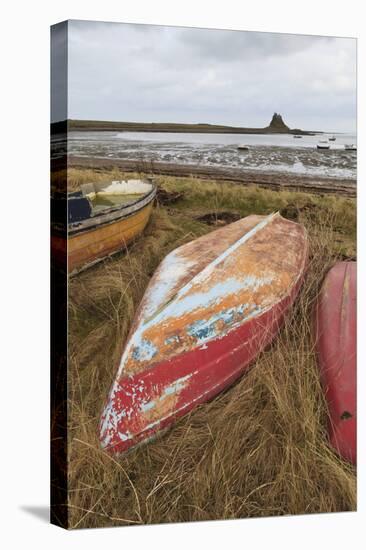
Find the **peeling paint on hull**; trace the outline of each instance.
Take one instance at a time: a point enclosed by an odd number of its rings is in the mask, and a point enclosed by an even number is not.
[[[301,284],[307,258],[307,237],[303,227],[287,220],[277,214],[266,217],[250,216],[185,245],[167,256],[154,275],[137,312],[108,401],[102,415],[100,433],[102,447],[114,452],[122,452],[149,438],[201,403],[210,399],[234,382],[277,333],[286,311],[293,301]]]
[[[328,405],[330,418],[329,425],[329,437],[331,445],[344,459],[356,464],[357,445],[356,440],[356,301],[356,262],[339,262],[328,272],[319,295],[315,312],[315,326],[316,346],[322,381]]]

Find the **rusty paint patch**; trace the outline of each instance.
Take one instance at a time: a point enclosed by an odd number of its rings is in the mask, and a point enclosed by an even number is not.
[[[203,236],[176,249],[166,256],[153,276],[137,312],[132,331],[142,321],[153,315],[173,298],[177,292],[213,261],[256,225],[266,217],[253,215],[242,219],[237,222]]]
[[[302,227],[277,215],[266,217],[254,217],[244,224],[237,223],[212,233],[204,239],[198,239],[199,243],[186,245],[175,251],[164,260],[147,292],[121,362],[120,373],[130,374],[139,372],[155,363],[185,352],[214,338],[222,337],[240,323],[262,313],[287,293],[296,280],[303,255],[304,245],[304,233]],[[209,243],[215,244],[215,254],[221,248],[222,252],[211,260],[213,253]],[[243,228],[247,230],[234,240]],[[208,255],[203,253],[204,247],[208,248]],[[230,227],[229,236],[224,233]],[[227,248],[227,241],[233,243]]]

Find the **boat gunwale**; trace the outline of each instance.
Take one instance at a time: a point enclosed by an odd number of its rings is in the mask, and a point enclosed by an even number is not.
[[[126,205],[112,207],[101,213],[82,221],[73,223],[67,225],[67,235],[72,236],[92,231],[109,224],[117,222],[124,218],[127,218],[141,210],[146,206],[148,206],[154,199],[157,193],[157,187],[156,183],[152,181],[147,182],[153,187],[148,193],[136,200]]]

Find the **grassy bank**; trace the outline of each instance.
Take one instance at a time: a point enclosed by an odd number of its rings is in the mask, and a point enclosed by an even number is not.
[[[282,133],[308,135],[313,135],[313,132],[304,131],[300,129],[291,129],[283,125],[271,125],[261,128],[237,127],[222,125],[203,123],[197,123],[193,124],[185,123],[149,123],[135,122],[113,121],[85,120],[80,120],[70,119],[68,123],[69,130],[80,131],[127,131],[183,133],[236,134],[265,134]],[[57,122],[54,126],[54,131],[57,127]]]
[[[348,198],[269,190],[191,178],[157,177],[158,186],[168,193],[181,193],[179,201],[164,206],[158,203],[143,235],[124,253],[119,254],[70,280],[69,297],[70,376],[69,397],[69,499],[70,527],[86,527],[339,511],[356,509],[355,470],[337,457],[326,443],[326,409],[320,385],[311,336],[311,313],[314,301],[325,272],[336,259],[355,257],[355,200]],[[282,331],[271,347],[259,356],[255,364],[232,388],[179,421],[174,428],[153,442],[115,460],[100,450],[97,434],[100,413],[115,374],[117,364],[136,308],[154,270],[165,255],[178,246],[214,229],[228,220],[254,213],[266,215],[275,210],[303,223],[309,232],[311,246],[309,271],[299,298]],[[83,170],[69,170],[70,186],[75,189],[82,183],[123,178],[123,173]]]

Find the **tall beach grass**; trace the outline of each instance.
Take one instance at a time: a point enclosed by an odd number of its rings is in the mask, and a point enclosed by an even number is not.
[[[197,179],[157,177],[158,185],[169,191],[180,191],[184,195],[176,204],[165,207],[157,205],[145,232],[129,249],[69,280],[69,527],[74,528],[269,516],[354,510],[356,506],[356,474],[354,468],[341,460],[328,445],[326,434],[327,413],[314,352],[311,321],[314,301],[326,271],[338,258],[355,257],[355,200],[332,196],[321,197],[303,193],[279,192]],[[205,213],[228,211],[244,216],[250,214],[267,214],[275,210],[289,211],[295,207],[297,220],[306,226],[310,240],[310,258],[306,279],[298,298],[278,336],[237,383],[210,402],[200,406],[155,440],[115,459],[100,449],[98,438],[98,426],[101,410],[111,385],[135,310],[156,267],[170,250],[216,228],[198,220]],[[74,189],[86,181],[121,179],[124,174],[69,170],[70,186]]]

